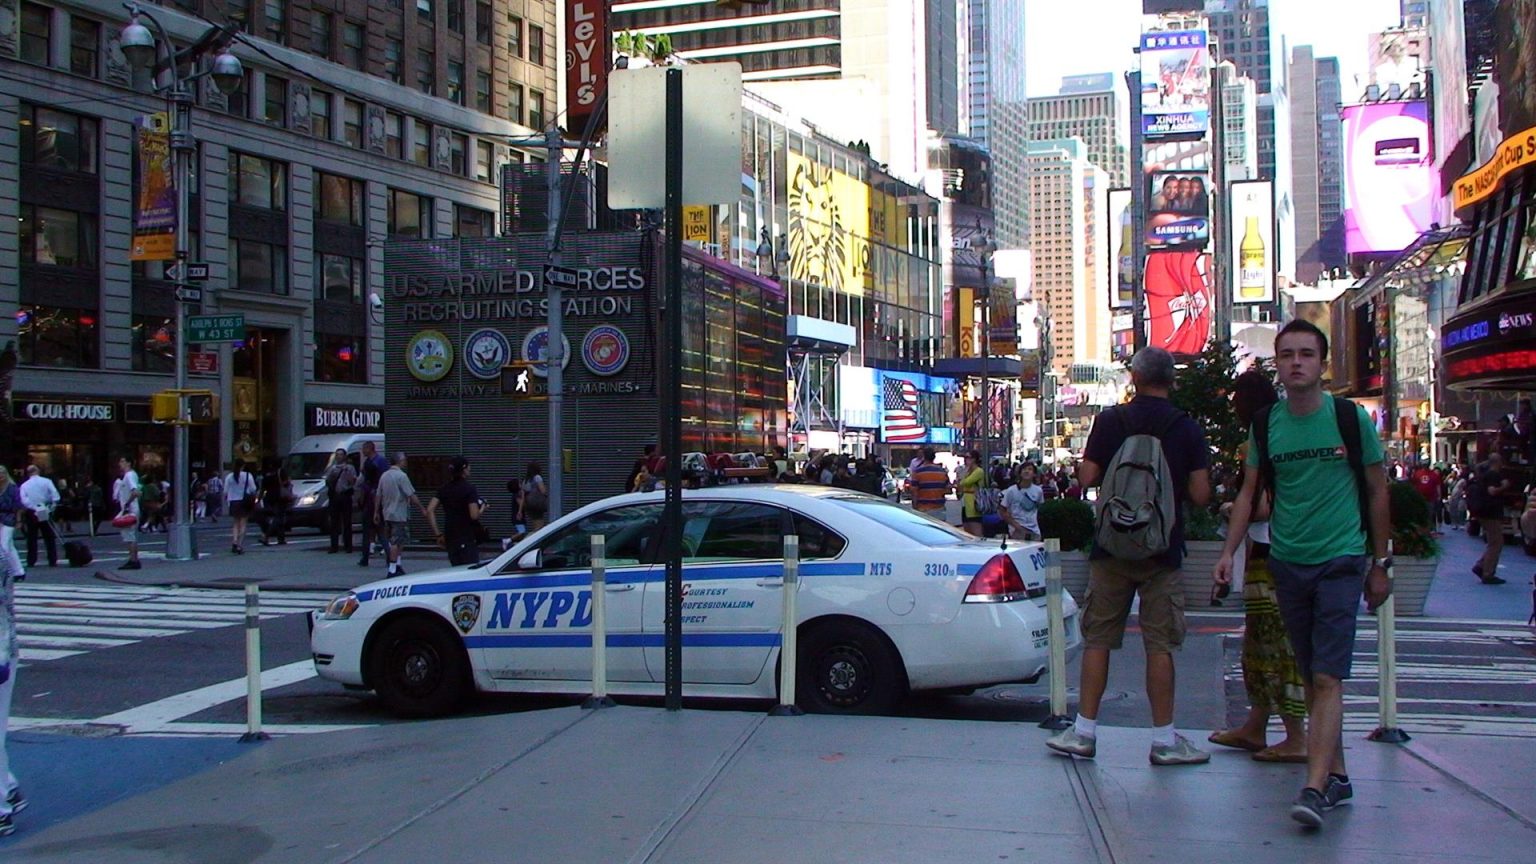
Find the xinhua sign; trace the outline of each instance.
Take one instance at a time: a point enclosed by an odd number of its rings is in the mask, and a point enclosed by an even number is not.
[[[203,316],[188,316],[187,321],[187,341],[192,343],[234,342],[245,339],[245,324],[243,315],[205,315]]]

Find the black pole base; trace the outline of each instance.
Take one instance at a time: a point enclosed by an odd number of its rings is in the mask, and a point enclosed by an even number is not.
[[[802,716],[806,713],[795,704],[776,704],[769,712],[769,716],[779,717],[790,716]]]
[[[1038,728],[1046,729],[1054,731],[1058,731],[1063,730],[1073,725],[1074,720],[1064,715],[1057,715],[1053,714],[1048,716],[1038,724]]]
[[[615,707],[617,703],[610,696],[589,696],[583,702],[580,707],[584,710],[593,710],[605,708]]]
[[[264,732],[248,732],[241,735],[238,740],[241,743],[256,743],[270,740],[271,736]]]
[[[1367,739],[1374,742],[1399,744],[1408,742],[1412,738],[1401,728],[1378,727],[1368,735]]]

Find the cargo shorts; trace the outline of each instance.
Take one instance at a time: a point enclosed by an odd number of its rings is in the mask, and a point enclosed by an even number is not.
[[[1140,596],[1139,618],[1146,654],[1169,654],[1182,646],[1186,632],[1181,569],[1149,560],[1131,561],[1103,557],[1089,561],[1089,585],[1080,614],[1080,625],[1084,647],[1114,650],[1122,647],[1125,628],[1134,598]]]

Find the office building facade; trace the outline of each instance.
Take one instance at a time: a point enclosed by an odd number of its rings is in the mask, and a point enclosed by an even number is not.
[[[1065,78],[1058,95],[1030,98],[1028,104],[1029,141],[1052,141],[1075,137],[1086,145],[1086,159],[1100,167],[1108,184],[1115,188],[1127,187],[1130,183],[1128,120],[1128,105],[1121,85],[1109,74]]]
[[[1049,320],[1051,342],[1054,350],[1050,369],[1065,373],[1075,364],[1107,359],[1108,310],[1104,295],[1096,289],[1095,259],[1099,220],[1096,216],[1096,187],[1102,181],[1095,166],[1088,159],[1088,147],[1080,140],[1069,138],[1029,142],[1031,220],[1035,228],[1031,252],[1033,297]]]
[[[1024,0],[969,0],[964,4],[967,14],[966,68],[967,72],[968,135],[990,151],[992,157],[996,240],[1000,248],[1024,249],[1029,235],[1026,166],[1028,127],[1024,48]]]
[[[1290,69],[1290,91],[1292,98],[1292,155],[1294,187],[1296,246],[1296,280],[1303,284],[1315,284],[1326,272],[1345,269],[1343,209],[1343,158],[1341,133],[1339,64],[1336,58],[1315,58],[1311,46],[1298,46],[1292,53]]]

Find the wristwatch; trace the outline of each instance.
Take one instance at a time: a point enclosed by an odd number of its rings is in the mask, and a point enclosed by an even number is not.
[[[1373,566],[1386,570],[1390,569],[1393,565],[1394,561],[1391,556],[1385,556],[1387,557],[1375,558],[1372,561]]]

